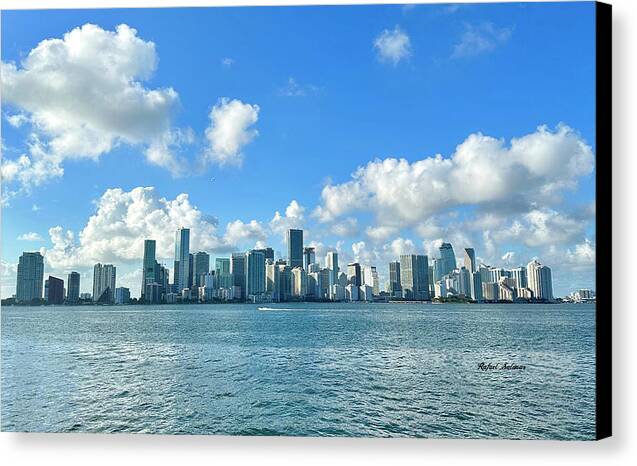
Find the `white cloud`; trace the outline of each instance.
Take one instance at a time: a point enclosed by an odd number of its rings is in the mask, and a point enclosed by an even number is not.
[[[422,224],[422,220],[440,212],[462,206],[478,206],[487,212],[532,210],[532,202],[548,205],[560,201],[560,195],[564,190],[576,188],[578,179],[591,173],[593,169],[593,151],[575,131],[564,125],[559,125],[554,132],[541,125],[534,133],[510,140],[510,145],[505,145],[505,140],[472,133],[457,149],[449,159],[438,155],[413,162],[397,158],[377,159],[357,169],[350,180],[341,184],[327,184],[321,192],[322,202],[313,213],[321,222],[331,222],[350,212],[370,211],[375,214],[380,225],[402,227]]]
[[[18,128],[29,121],[28,117],[24,114],[18,113],[19,114],[15,114],[6,116],[6,119],[10,125],[16,128]]]
[[[376,48],[379,60],[383,62],[387,62],[391,63],[395,66],[401,61],[407,59],[411,54],[411,44],[409,36],[397,26],[392,30],[385,29],[374,41],[374,47]]]
[[[334,234],[338,236],[355,236],[358,232],[358,223],[357,219],[352,217],[348,217],[340,220],[331,226],[330,231]]]
[[[515,218],[509,226],[503,229],[493,231],[493,239],[498,242],[511,241],[519,242],[531,247],[564,244],[569,243],[582,237],[586,228],[586,224],[565,214],[552,209],[545,208],[541,209],[534,209]]]
[[[17,160],[5,160],[6,170],[10,175],[9,181],[17,180],[26,185],[36,185],[49,178],[58,177],[63,173],[62,162],[67,159],[80,158],[97,159],[121,143],[143,146],[148,162],[176,171],[181,165],[176,163],[170,144],[172,131],[171,118],[179,102],[178,94],[171,88],[148,88],[141,84],[155,73],[158,60],[154,43],[139,38],[136,30],[124,24],[117,26],[116,31],[109,31],[91,23],[67,32],[63,37],[43,40],[19,63],[2,63],[2,91],[5,102],[17,107],[28,120],[39,140],[36,154],[31,150]],[[163,154],[158,156],[158,145],[163,146]],[[28,173],[22,177],[19,172],[24,170]]]
[[[453,47],[452,58],[470,57],[492,51],[499,45],[506,43],[510,38],[513,32],[513,28],[497,28],[493,23],[484,23],[477,26],[467,24],[459,42]]]
[[[247,226],[248,233],[242,232],[241,226],[235,223],[229,225],[224,237],[219,237],[216,219],[204,213],[191,203],[187,194],[181,194],[172,200],[161,197],[154,187],[137,187],[128,192],[118,188],[107,190],[96,202],[96,210],[79,234],[58,226],[49,229],[49,234],[53,247],[45,251],[47,263],[54,269],[68,269],[72,267],[91,266],[98,261],[117,264],[136,263],[142,258],[144,239],[155,239],[157,243],[157,256],[171,264],[174,257],[175,230],[180,227],[190,228],[190,238],[191,250],[202,250],[212,252],[227,252],[236,248],[240,240],[247,239],[258,230],[251,221]]]
[[[38,233],[34,232],[30,232],[19,235],[16,240],[23,241],[42,241],[43,239]]]
[[[259,134],[256,129],[250,128],[257,122],[260,109],[258,105],[251,105],[236,99],[221,98],[211,111],[209,116],[210,120],[210,125],[205,132],[209,145],[204,155],[204,161],[215,163],[219,165],[241,165],[243,160],[242,148],[253,140]]]
[[[246,223],[240,220],[236,220],[227,225],[224,237],[225,242],[232,245],[250,243],[250,246],[254,245],[258,241],[263,241],[267,238],[267,233],[261,224],[255,220],[251,220],[250,222]]]
[[[596,244],[587,238],[581,243],[577,244],[572,248],[567,249],[566,254],[566,262],[572,266],[577,268],[586,267],[594,267],[596,258]]]
[[[288,229],[302,229],[304,225],[304,216],[305,208],[295,200],[292,200],[286,209],[284,215],[277,211],[269,223],[270,228],[274,233],[284,237]]]
[[[383,241],[396,234],[398,230],[396,227],[390,226],[381,225],[376,227],[372,226],[367,227],[365,231],[368,237],[374,241]]]
[[[289,77],[287,82],[285,86],[279,88],[279,95],[289,97],[303,97],[309,95],[318,93],[320,90],[320,88],[314,85],[310,84],[301,84],[293,77]]]

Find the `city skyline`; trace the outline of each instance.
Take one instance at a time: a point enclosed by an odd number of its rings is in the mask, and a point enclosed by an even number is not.
[[[237,9],[178,10],[184,21],[199,13],[215,28],[185,30],[175,24],[181,42],[174,43],[164,27],[174,10],[148,12],[140,11],[6,12],[2,18],[3,42],[3,98],[3,217],[2,298],[14,295],[19,257],[24,250],[43,250],[45,273],[65,279],[72,270],[81,273],[81,292],[91,292],[93,267],[97,263],[117,265],[117,282],[138,296],[141,289],[144,239],[156,239],[156,261],[174,271],[174,233],[179,226],[191,229],[190,252],[208,251],[211,263],[234,252],[269,246],[286,257],[285,231],[303,228],[305,246],[313,247],[318,258],[334,247],[342,266],[355,262],[376,264],[381,281],[388,281],[388,264],[409,253],[432,256],[444,241],[454,245],[457,261],[464,261],[464,248],[475,248],[475,261],[499,267],[515,267],[537,258],[553,267],[556,297],[580,288],[595,288],[594,79],[584,77],[574,86],[566,86],[573,71],[592,68],[593,39],[587,34],[593,11],[591,5],[565,5],[504,5],[462,6],[449,14],[439,5],[419,6],[408,12],[397,6],[327,8],[326,18],[311,8],[293,14],[286,8],[267,10],[268,22],[245,10],[245,27],[234,31],[223,25],[240,13]],[[165,99],[166,107],[136,114],[124,106],[113,109],[82,94],[72,96],[86,105],[71,109],[49,102],[25,101],[20,91],[30,66],[77,70],[66,62],[44,63],[41,53],[47,39],[58,39],[61,47],[69,49],[77,39],[88,45],[88,61],[98,71],[107,63],[89,49],[98,38],[108,57],[121,65],[113,70],[131,86],[114,91],[113,100],[138,85],[142,102],[153,92]],[[90,133],[71,123],[61,129],[45,118],[53,112],[85,114]],[[87,76],[98,85],[111,85],[97,76],[68,73],[62,82],[77,93]],[[344,45],[340,48],[307,53],[313,40],[330,36]],[[290,44],[274,31],[282,28],[299,32],[299,42]],[[127,69],[129,56],[144,56],[149,60]],[[115,115],[130,127],[103,127]],[[33,15],[45,15],[48,24],[31,28]],[[490,45],[478,50],[468,30]],[[186,47],[203,60],[187,60],[181,51]],[[558,23],[570,31],[568,39],[555,32]],[[508,92],[504,100],[495,92],[506,85]],[[356,25],[348,33],[334,24]],[[194,153],[200,158],[186,159],[184,152]],[[238,46],[240,36],[249,48]]]

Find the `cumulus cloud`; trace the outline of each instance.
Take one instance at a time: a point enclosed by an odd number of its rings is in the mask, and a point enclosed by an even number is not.
[[[560,125],[553,131],[542,125],[533,133],[514,139],[507,146],[504,140],[474,133],[458,146],[450,159],[437,155],[413,162],[397,158],[377,159],[357,169],[352,175],[352,180],[339,184],[327,184],[321,192],[321,203],[313,213],[321,222],[331,222],[353,211],[368,211],[375,214],[380,225],[404,227],[417,225],[436,213],[463,206],[477,206],[487,211],[511,210],[520,211],[530,210],[533,202],[547,204],[558,202],[563,191],[576,188],[579,178],[592,173],[594,156],[591,147],[573,130],[565,125]]]
[[[292,200],[286,209],[283,215],[277,210],[269,223],[270,228],[273,233],[280,235],[284,238],[288,229],[302,229],[304,225],[304,216],[305,208],[295,200]]]
[[[34,232],[30,232],[19,235],[16,240],[23,241],[42,241],[43,239],[38,233]]]
[[[510,226],[500,230],[493,231],[493,238],[499,242],[510,241],[514,240],[532,247],[551,245],[565,244],[581,238],[583,236],[586,224],[577,219],[572,218],[567,214],[552,209],[545,208],[541,209],[534,209],[517,217]]]
[[[2,62],[2,91],[4,101],[18,108],[21,116],[12,123],[30,123],[34,134],[40,138],[39,153],[29,152],[18,159],[5,161],[12,180],[18,179],[23,183],[29,183],[30,176],[19,177],[19,171],[42,172],[32,183],[36,184],[47,177],[59,177],[63,171],[61,165],[63,160],[74,158],[96,159],[122,143],[142,146],[149,162],[175,171],[179,167],[171,150],[172,116],[179,103],[178,93],[171,88],[148,88],[142,84],[154,74],[158,60],[154,43],[140,38],[136,30],[124,24],[111,31],[92,24],[86,24],[68,32],[61,38],[43,39],[19,64]],[[164,155],[157,156],[157,144],[164,146]],[[53,170],[38,170],[43,166]]]
[[[340,220],[331,226],[330,231],[334,234],[338,236],[355,236],[358,232],[358,222],[356,218],[352,217],[348,217]]]
[[[251,105],[236,99],[231,100],[225,97],[220,99],[210,112],[210,125],[205,132],[208,143],[204,156],[204,162],[215,163],[219,165],[231,165],[240,166],[243,161],[242,149],[258,135],[258,131],[251,127],[257,122],[260,109],[258,105]]]
[[[485,23],[478,25],[465,24],[465,29],[461,37],[459,42],[454,45],[452,54],[452,58],[458,58],[474,56],[492,51],[498,46],[507,42],[510,38],[513,32],[513,28],[499,28],[491,23]]]
[[[401,61],[407,59],[411,54],[411,42],[409,37],[398,25],[392,30],[385,29],[374,41],[374,46],[377,52],[378,59],[382,62],[387,62],[392,64],[395,66]]]
[[[157,256],[171,263],[174,256],[175,231],[180,227],[190,228],[190,238],[191,250],[203,250],[211,252],[228,252],[236,248],[242,241],[260,237],[258,225],[254,221],[247,224],[234,222],[228,225],[224,236],[220,236],[216,219],[204,213],[191,203],[188,194],[181,194],[172,200],[162,197],[154,187],[137,187],[128,192],[118,188],[107,190],[96,202],[96,210],[79,233],[56,226],[49,229],[50,240],[53,246],[44,252],[49,266],[58,269],[67,269],[73,267],[90,266],[97,262],[122,264],[138,262],[142,256],[144,239],[155,239],[157,243]]]
[[[255,244],[258,242],[262,242],[266,239],[267,234],[263,226],[255,220],[251,220],[250,222],[246,223],[240,220],[233,221],[227,225],[224,237],[225,242],[229,244],[245,244],[248,242]]]

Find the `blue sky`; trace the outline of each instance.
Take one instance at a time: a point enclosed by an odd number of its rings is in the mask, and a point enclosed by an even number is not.
[[[479,258],[491,265],[518,266],[535,257],[553,268],[556,295],[563,295],[578,287],[594,287],[594,158],[595,148],[594,3],[512,4],[390,6],[2,11],[3,106],[2,131],[3,152],[2,297],[14,293],[15,265],[22,250],[46,249],[47,273],[62,275],[73,269],[83,272],[83,290],[90,291],[90,264],[101,260],[117,264],[119,282],[137,294],[143,237],[161,236],[160,254],[170,264],[175,221],[199,231],[194,246],[219,256],[265,243],[284,254],[281,231],[288,226],[303,227],[321,254],[334,247],[346,258],[376,265],[383,276],[387,261],[400,252],[417,251],[434,255],[440,240],[450,240],[456,249],[473,245]],[[108,104],[131,92],[147,105],[143,109],[123,97],[119,105]],[[96,27],[75,30],[76,43],[64,35],[89,23]],[[169,103],[151,106],[155,92]],[[82,44],[82,62],[74,61],[77,44]],[[153,159],[150,148],[159,145],[161,157]],[[41,45],[45,39],[57,39],[56,44]],[[406,160],[392,165],[390,158]]]

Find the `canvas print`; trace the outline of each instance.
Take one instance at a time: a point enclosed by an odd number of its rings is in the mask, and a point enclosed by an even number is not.
[[[293,436],[476,438],[587,440],[599,438],[598,353],[605,341],[597,338],[597,173],[611,158],[598,136],[600,9],[594,2],[234,7],[1,11],[2,152],[1,423],[2,431]]]

